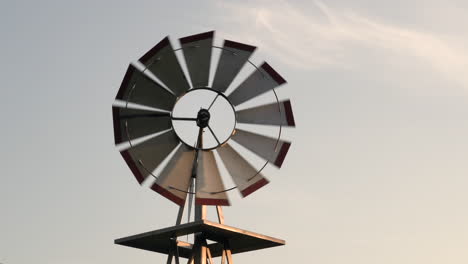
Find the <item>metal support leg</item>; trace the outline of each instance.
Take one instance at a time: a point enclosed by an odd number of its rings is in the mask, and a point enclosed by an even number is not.
[[[175,260],[176,264],[180,264],[179,255],[179,247],[178,242],[175,238],[174,245],[175,243]]]
[[[172,264],[173,254],[173,253],[174,252],[170,251],[167,258],[167,262],[165,263],[169,264]]]
[[[172,247],[169,252],[167,260],[167,264],[172,264],[172,260],[174,256],[174,252],[176,252],[176,254],[175,258],[176,264],[179,264],[178,246],[176,241],[177,237],[173,237],[173,242],[171,246]],[[185,206],[183,205],[179,207],[178,213],[176,221],[176,226],[181,224],[184,208]]]
[[[188,259],[187,264],[214,264],[210,249],[209,250],[207,242],[204,237],[203,233],[198,233],[194,235],[194,242],[192,250],[192,256]],[[229,241],[224,242],[224,247],[221,258],[221,264],[233,264],[232,253],[230,248]],[[176,264],[179,264],[179,258],[177,241],[175,236],[174,240],[174,245],[171,249],[168,255],[167,264],[172,264],[172,260],[175,259]],[[207,207],[204,205],[195,205],[195,217],[194,221],[205,220],[207,217]],[[224,224],[224,216],[223,211],[221,206],[216,206],[216,210],[218,218],[218,222],[221,224]],[[180,206],[179,209],[176,222],[176,225],[180,225],[181,223],[185,206]]]
[[[171,242],[171,244],[168,255],[167,260],[167,264],[172,264],[173,259],[175,259],[175,263],[178,264],[179,264],[179,258],[178,243],[176,239],[173,239]]]
[[[181,224],[182,219],[183,215],[183,213],[185,206],[183,205],[179,207],[179,209],[176,221],[176,226]]]

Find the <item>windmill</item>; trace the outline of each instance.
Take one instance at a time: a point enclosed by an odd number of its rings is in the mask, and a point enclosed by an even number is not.
[[[116,244],[167,254],[167,263],[179,262],[181,257],[188,259],[188,263],[202,264],[213,263],[214,258],[221,257],[221,263],[233,263],[232,254],[283,245],[283,240],[225,225],[222,206],[229,206],[228,192],[237,189],[242,197],[248,196],[269,182],[262,174],[263,169],[268,163],[280,169],[291,143],[281,139],[281,128],[285,126],[295,127],[290,100],[278,100],[275,89],[287,82],[267,62],[256,67],[249,59],[257,47],[224,39],[223,46],[214,46],[214,31],[179,38],[181,49],[174,49],[167,36],[139,59],[139,67],[130,64],[115,99],[121,104],[113,104],[114,137],[116,145],[120,146],[120,152],[139,184],[150,182],[151,189],[178,205],[179,209],[175,226],[114,240]],[[267,136],[239,128],[239,124],[245,124],[276,127],[278,132],[276,137]],[[257,98],[270,91],[274,96],[274,102],[238,110],[239,105]],[[229,87],[247,64],[253,68],[247,77],[234,88]],[[246,149],[262,160],[262,164],[255,166],[239,151],[239,147]],[[210,68],[214,49],[219,52],[219,59],[210,84]],[[207,206],[215,207],[218,218],[216,222],[207,220]],[[221,162],[234,185],[226,187],[220,170]],[[193,236],[193,243],[178,238],[189,235]],[[190,221],[191,207],[194,203],[194,220]],[[184,211],[188,214],[187,223],[182,223]],[[182,66],[186,67],[187,75]]]

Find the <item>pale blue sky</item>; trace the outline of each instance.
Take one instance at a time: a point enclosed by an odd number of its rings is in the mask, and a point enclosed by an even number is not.
[[[166,35],[177,38],[210,30],[217,30],[217,41],[226,38],[258,46],[253,62],[266,60],[288,80],[288,85],[278,91],[281,97],[291,97],[298,126],[296,130],[286,130],[285,137],[294,141],[281,171],[269,167],[265,173],[272,183],[246,199],[234,199],[232,207],[225,209],[227,224],[285,239],[287,246],[234,257],[237,263],[277,263],[364,264],[441,263],[460,264],[468,262],[468,216],[467,206],[468,166],[468,37],[466,33],[468,5],[465,1],[261,1],[2,1],[0,5],[2,104],[2,134],[0,197],[0,264],[43,264],[151,263],[164,262],[164,256],[114,245],[115,238],[172,225],[177,209],[175,205],[146,188],[139,187],[113,144],[111,105],[129,62],[134,61]]]

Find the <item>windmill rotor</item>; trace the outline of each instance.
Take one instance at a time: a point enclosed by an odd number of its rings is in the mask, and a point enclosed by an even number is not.
[[[257,67],[249,60],[257,47],[225,39],[222,47],[214,45],[214,31],[184,37],[179,39],[181,48],[175,50],[167,36],[147,52],[138,61],[144,66],[142,70],[130,63],[115,99],[124,103],[119,105],[113,105],[114,139],[116,145],[128,144],[119,151],[138,182],[142,184],[149,176],[156,179],[149,188],[182,207],[189,194],[193,194],[197,205],[212,205],[223,206],[230,205],[228,194],[230,190],[237,189],[244,198],[269,183],[261,171],[268,163],[280,169],[292,143],[281,138],[282,127],[296,127],[290,100],[279,100],[275,90],[286,83],[285,79],[266,62]],[[239,128],[239,124],[277,128],[277,137],[272,137]],[[275,99],[271,102],[243,109],[239,106],[246,102],[253,103],[258,97],[268,92],[273,93]],[[255,166],[232,145],[239,145],[251,152],[264,162],[261,166]],[[253,65],[253,71],[236,87],[230,87],[235,79],[246,65]],[[211,69],[213,52],[216,48],[220,54],[215,69]],[[224,177],[231,177],[234,187],[226,186]],[[218,160],[223,164],[228,175],[224,175],[220,170]],[[196,103],[197,99],[203,99],[203,103]],[[187,68],[187,76],[182,67]],[[178,53],[183,60],[179,60]]]

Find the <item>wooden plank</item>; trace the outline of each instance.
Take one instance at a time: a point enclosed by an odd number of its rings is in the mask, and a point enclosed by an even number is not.
[[[204,239],[208,239],[217,242],[209,245],[212,257],[216,258],[222,256],[224,248],[224,241],[230,241],[230,246],[231,254],[236,254],[256,250],[284,245],[286,241],[275,238],[248,231],[205,220],[193,222],[140,234],[115,240],[116,244],[147,250],[164,254],[168,254],[172,244],[173,238],[198,233],[203,233]],[[190,258],[193,249],[191,243],[177,242],[180,257],[186,258]]]

